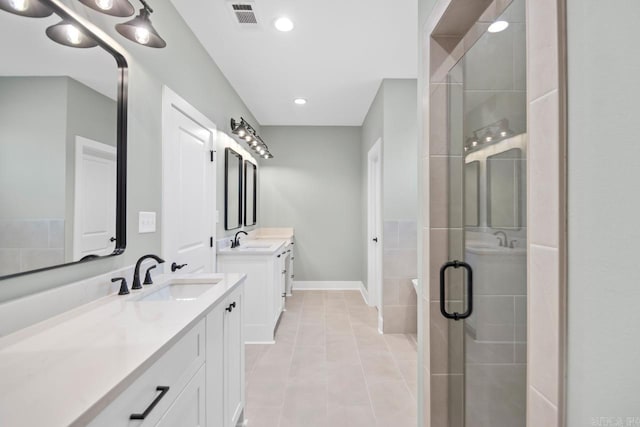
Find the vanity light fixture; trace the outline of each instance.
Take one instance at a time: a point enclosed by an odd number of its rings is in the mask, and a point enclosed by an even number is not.
[[[116,29],[121,35],[130,40],[144,46],[159,48],[164,48],[166,43],[154,28],[149,17],[154,10],[147,4],[145,0],[140,0],[143,6],[138,15],[133,19],[127,22],[116,25]]]
[[[78,0],[83,4],[88,7],[99,12],[109,15],[119,17],[127,17],[132,16],[135,12],[133,5],[127,0]]]
[[[20,16],[38,18],[48,17],[53,14],[53,10],[43,4],[38,0],[0,0],[0,9]]]
[[[284,32],[288,32],[294,29],[294,25],[290,18],[285,17],[281,17],[277,19],[276,19],[274,23],[275,28],[279,31]]]
[[[509,24],[508,22],[503,20],[499,20],[494,22],[489,26],[487,31],[491,33],[497,33],[503,31],[508,28]]]
[[[484,146],[496,143],[508,138],[514,135],[514,133],[509,127],[508,119],[502,119],[498,121],[473,131],[473,136],[466,138],[464,146],[464,152],[470,152],[481,148]]]
[[[80,48],[90,48],[98,46],[98,43],[92,38],[88,36],[81,30],[66,20],[63,20],[57,24],[48,27],[45,32],[50,39],[60,44],[71,47]]]
[[[242,118],[241,118],[239,123],[235,119],[231,118],[230,122],[231,128],[231,132],[245,141],[253,151],[257,152],[261,156],[267,159],[273,158],[273,155],[269,151],[267,146],[251,125]]]

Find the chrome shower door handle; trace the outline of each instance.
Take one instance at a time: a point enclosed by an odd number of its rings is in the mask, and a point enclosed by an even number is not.
[[[443,316],[448,319],[452,319],[456,321],[467,318],[473,313],[473,274],[471,266],[466,262],[454,260],[446,263],[440,268],[440,311]],[[449,313],[446,309],[446,270],[450,268],[457,269],[461,267],[464,268],[467,273],[466,277],[467,295],[467,310],[463,313],[453,312],[455,313]]]

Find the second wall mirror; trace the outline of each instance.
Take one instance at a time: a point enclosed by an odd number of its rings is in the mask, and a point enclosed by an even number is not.
[[[242,189],[243,167],[243,161],[242,156],[231,148],[225,148],[225,230],[233,230],[241,227],[242,223]]]
[[[256,165],[245,159],[244,166],[244,226],[252,226],[256,224],[257,220],[257,169]]]

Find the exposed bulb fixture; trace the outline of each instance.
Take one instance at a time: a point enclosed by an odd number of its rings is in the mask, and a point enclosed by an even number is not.
[[[294,98],[294,103],[298,105],[305,105],[307,102],[308,101],[304,98],[296,98],[295,100]]]
[[[293,30],[294,26],[293,22],[288,18],[286,17],[279,17],[274,23],[274,25],[277,30],[283,32],[288,32],[292,30]]]
[[[247,143],[250,149],[254,151],[266,159],[274,158],[273,157],[267,146],[257,133],[253,127],[242,118],[241,118],[239,122],[232,118],[230,119],[231,131],[234,135],[236,135]]]
[[[81,30],[74,25],[65,20],[49,27],[45,31],[47,36],[52,40],[60,44],[71,47],[82,48],[90,48],[98,46],[98,43],[92,38],[88,36]]]
[[[108,15],[120,17],[127,17],[132,16],[135,12],[133,5],[127,0],[78,0],[84,5],[92,9]]]
[[[485,138],[485,142],[491,142],[493,139],[493,137],[491,136],[486,136]]]
[[[514,135],[514,131],[510,130],[508,120],[505,118],[473,131],[471,136],[466,139],[464,145],[464,152],[472,152],[482,148],[489,144],[494,144],[509,138]]]
[[[472,148],[473,147],[476,147],[478,145],[478,141],[477,140],[473,140],[471,143]]]
[[[116,25],[116,30],[124,37],[132,41],[145,46],[157,48],[163,48],[166,46],[166,42],[164,41],[153,27],[149,17],[153,11],[144,0],[140,0],[144,7],[140,11],[138,16],[127,22]]]
[[[38,0],[0,0],[0,9],[20,16],[38,18],[47,17],[53,14],[53,10]]]
[[[508,22],[503,20],[499,20],[492,23],[488,28],[488,32],[493,33],[497,33],[503,31],[508,28],[509,24]]]
[[[500,136],[503,137],[507,136],[507,132],[503,130],[503,131],[500,132]]]

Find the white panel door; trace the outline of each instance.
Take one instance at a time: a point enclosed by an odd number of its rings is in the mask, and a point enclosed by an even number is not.
[[[215,249],[212,244],[215,240],[215,142],[216,134],[215,125],[167,88],[165,88],[163,99],[163,215],[162,223],[163,255],[168,264],[188,264],[181,272],[213,272],[215,267]]]
[[[112,146],[77,136],[76,140],[74,194],[73,249],[72,253],[73,258],[66,261],[76,261],[87,255],[108,255],[112,253],[115,246],[116,180],[116,148]]]

